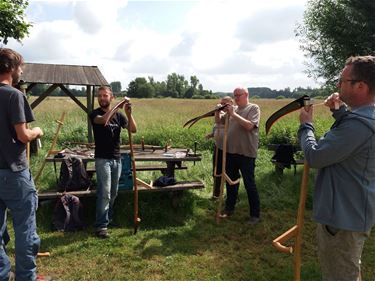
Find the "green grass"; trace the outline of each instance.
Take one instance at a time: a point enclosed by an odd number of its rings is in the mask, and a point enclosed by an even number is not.
[[[53,201],[42,203],[38,210],[38,232],[42,239],[41,251],[51,251],[51,257],[37,259],[39,273],[52,275],[57,280],[156,280],[257,281],[280,281],[293,280],[293,256],[276,251],[271,245],[271,241],[295,224],[299,195],[302,167],[298,166],[296,176],[293,169],[286,169],[282,177],[276,176],[270,160],[272,153],[264,148],[266,144],[289,134],[288,140],[293,139],[299,122],[296,114],[282,120],[272,128],[271,136],[265,137],[264,122],[271,113],[289,101],[256,100],[262,109],[261,140],[262,147],[256,162],[256,179],[261,201],[261,223],[252,228],[244,223],[248,217],[248,206],[245,192],[242,183],[235,215],[230,219],[217,224],[215,218],[217,203],[210,200],[213,182],[211,174],[211,142],[204,140],[204,135],[212,129],[212,119],[203,120],[190,129],[182,129],[181,125],[189,119],[213,108],[215,101],[187,101],[165,99],[161,100],[134,100],[134,113],[139,129],[134,142],[139,143],[141,136],[145,136],[145,142],[160,145],[171,138],[173,146],[193,147],[194,141],[199,141],[198,147],[202,152],[202,162],[188,163],[188,170],[177,171],[177,179],[201,179],[205,183],[206,189],[185,192],[179,201],[177,209],[172,207],[170,195],[163,193],[139,193],[140,216],[142,220],[138,233],[133,236],[133,198],[131,194],[121,194],[115,204],[115,218],[120,227],[110,230],[111,238],[107,240],[100,240],[93,236],[93,227],[95,212],[95,198],[82,198],[87,229],[74,233],[61,233],[52,230]],[[48,100],[35,109],[37,124],[45,130],[44,147],[31,161],[34,174],[40,167],[56,128],[54,120],[60,117],[62,110],[68,110],[68,115],[59,137],[58,147],[63,149],[65,141],[86,141],[86,122],[81,110],[72,106],[65,100]],[[303,234],[302,265],[301,281],[321,281],[316,252],[315,225],[311,220],[311,184],[315,175],[313,170],[310,176],[310,183]],[[366,244],[363,256],[363,280],[375,280],[375,238],[371,237]],[[38,188],[45,189],[54,185],[53,164],[47,164]],[[329,128],[331,121],[329,114],[322,110],[315,124],[320,135]],[[144,172],[137,175],[146,181],[161,176],[156,172]],[[14,239],[8,247],[10,256],[14,259]],[[123,143],[127,141],[126,133],[123,133]]]

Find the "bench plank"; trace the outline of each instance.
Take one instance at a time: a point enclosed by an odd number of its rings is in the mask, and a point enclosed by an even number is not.
[[[204,189],[204,184],[200,181],[180,181],[173,185],[162,187],[154,187],[149,189],[140,185],[138,187],[138,192],[162,192],[175,191],[193,189]],[[38,200],[44,200],[53,199],[61,197],[65,193],[54,191],[47,191],[38,193]],[[77,191],[65,192],[68,194],[74,195],[78,197],[84,197],[93,196],[97,193],[95,189],[93,190]],[[134,192],[130,188],[129,190],[125,189],[120,189],[119,191],[120,193],[125,192]]]
[[[142,165],[136,167],[136,171],[156,171],[161,170],[159,171],[166,170],[167,170],[167,166],[165,165]],[[178,170],[185,170],[189,167],[185,166],[177,166],[173,169]],[[93,173],[96,171],[95,167],[91,167],[93,168],[88,168],[85,170],[89,173]]]

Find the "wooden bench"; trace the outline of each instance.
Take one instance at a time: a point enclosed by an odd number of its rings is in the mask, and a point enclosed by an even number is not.
[[[140,185],[138,187],[138,192],[175,192],[182,191],[190,189],[204,189],[204,184],[200,181],[180,181],[173,185],[162,187],[158,187],[154,186],[150,189]],[[38,200],[44,200],[55,199],[61,197],[65,193],[51,190],[52,191],[46,191],[38,193]],[[80,191],[76,191],[66,192],[66,193],[74,195],[78,197],[86,197],[93,196],[97,193],[95,189],[89,189],[91,190]],[[133,192],[133,189],[119,189],[119,193],[126,192]]]

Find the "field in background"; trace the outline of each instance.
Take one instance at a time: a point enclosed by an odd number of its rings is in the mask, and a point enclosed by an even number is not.
[[[284,281],[293,279],[292,256],[277,252],[270,244],[273,239],[295,224],[302,168],[298,166],[296,175],[293,170],[285,170],[282,178],[276,176],[270,160],[272,153],[265,148],[265,144],[281,141],[296,142],[295,136],[298,125],[298,113],[291,114],[274,125],[269,136],[265,136],[264,123],[273,112],[291,100],[250,100],[260,105],[262,113],[260,130],[261,146],[256,164],[256,179],[260,195],[262,222],[253,228],[245,224],[248,214],[248,206],[244,188],[240,186],[240,195],[235,215],[230,219],[217,224],[214,219],[217,203],[210,200],[212,190],[211,151],[212,141],[204,140],[204,135],[212,130],[213,118],[202,120],[189,130],[181,127],[189,119],[213,109],[216,102],[212,100],[133,99],[133,111],[139,130],[134,136],[136,144],[143,135],[147,144],[163,145],[170,139],[173,146],[193,147],[195,140],[203,154],[203,160],[195,164],[189,163],[189,170],[176,172],[178,179],[202,179],[207,187],[203,190],[185,192],[176,209],[172,208],[168,194],[140,194],[140,205],[141,227],[137,235],[132,235],[132,195],[122,195],[118,198],[115,210],[116,220],[120,227],[111,229],[112,238],[104,241],[93,237],[93,226],[95,207],[94,199],[83,199],[88,229],[75,233],[61,233],[53,231],[51,222],[54,203],[43,203],[38,210],[38,231],[42,238],[42,251],[51,251],[51,257],[38,259],[39,272],[52,275],[58,280],[156,280],[260,281]],[[43,150],[31,160],[33,174],[38,170],[56,129],[55,121],[64,110],[68,113],[58,141],[58,148],[64,148],[64,142],[71,141],[87,142],[87,120],[82,110],[67,98],[49,98],[34,110],[37,120],[32,125],[44,128]],[[301,281],[321,281],[315,248],[314,225],[311,221],[311,192],[310,188],[305,219]],[[375,239],[371,237],[367,242],[363,257],[364,280],[375,280]],[[333,123],[329,111],[321,106],[316,108],[316,127],[319,136]],[[39,188],[43,189],[55,184],[53,164],[47,164]],[[142,179],[153,179],[161,175],[155,172],[139,174]],[[14,240],[9,247],[10,255],[14,256]],[[127,133],[123,132],[123,143],[127,143]],[[310,178],[310,187],[314,176],[312,171]]]

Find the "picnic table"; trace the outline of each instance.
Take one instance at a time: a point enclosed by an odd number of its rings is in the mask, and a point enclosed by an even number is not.
[[[184,170],[188,169],[184,162],[192,162],[201,161],[201,155],[186,148],[169,148],[161,149],[158,147],[149,147],[144,149],[140,148],[134,149],[134,157],[136,164],[136,171],[161,171],[163,175],[170,177],[175,177],[175,170]],[[46,162],[56,164],[63,161],[65,158],[74,156],[81,158],[85,165],[87,172],[93,174],[95,173],[95,166],[87,164],[95,162],[94,151],[91,147],[87,149],[67,149],[60,151],[60,157],[56,158],[55,156],[51,155],[46,158]],[[175,195],[179,195],[183,190],[192,189],[201,189],[205,187],[201,180],[193,180],[191,181],[180,181],[175,183],[175,184],[162,187],[151,186],[151,188],[140,185],[138,187],[139,192],[174,192]],[[39,200],[43,200],[57,198],[63,195],[63,193],[52,190],[40,192],[38,196]],[[96,194],[96,190],[94,189],[83,191],[72,191],[67,193],[79,196],[92,196]],[[121,149],[121,153],[129,153],[129,150],[125,149]],[[131,192],[134,190],[119,190],[119,192]]]

